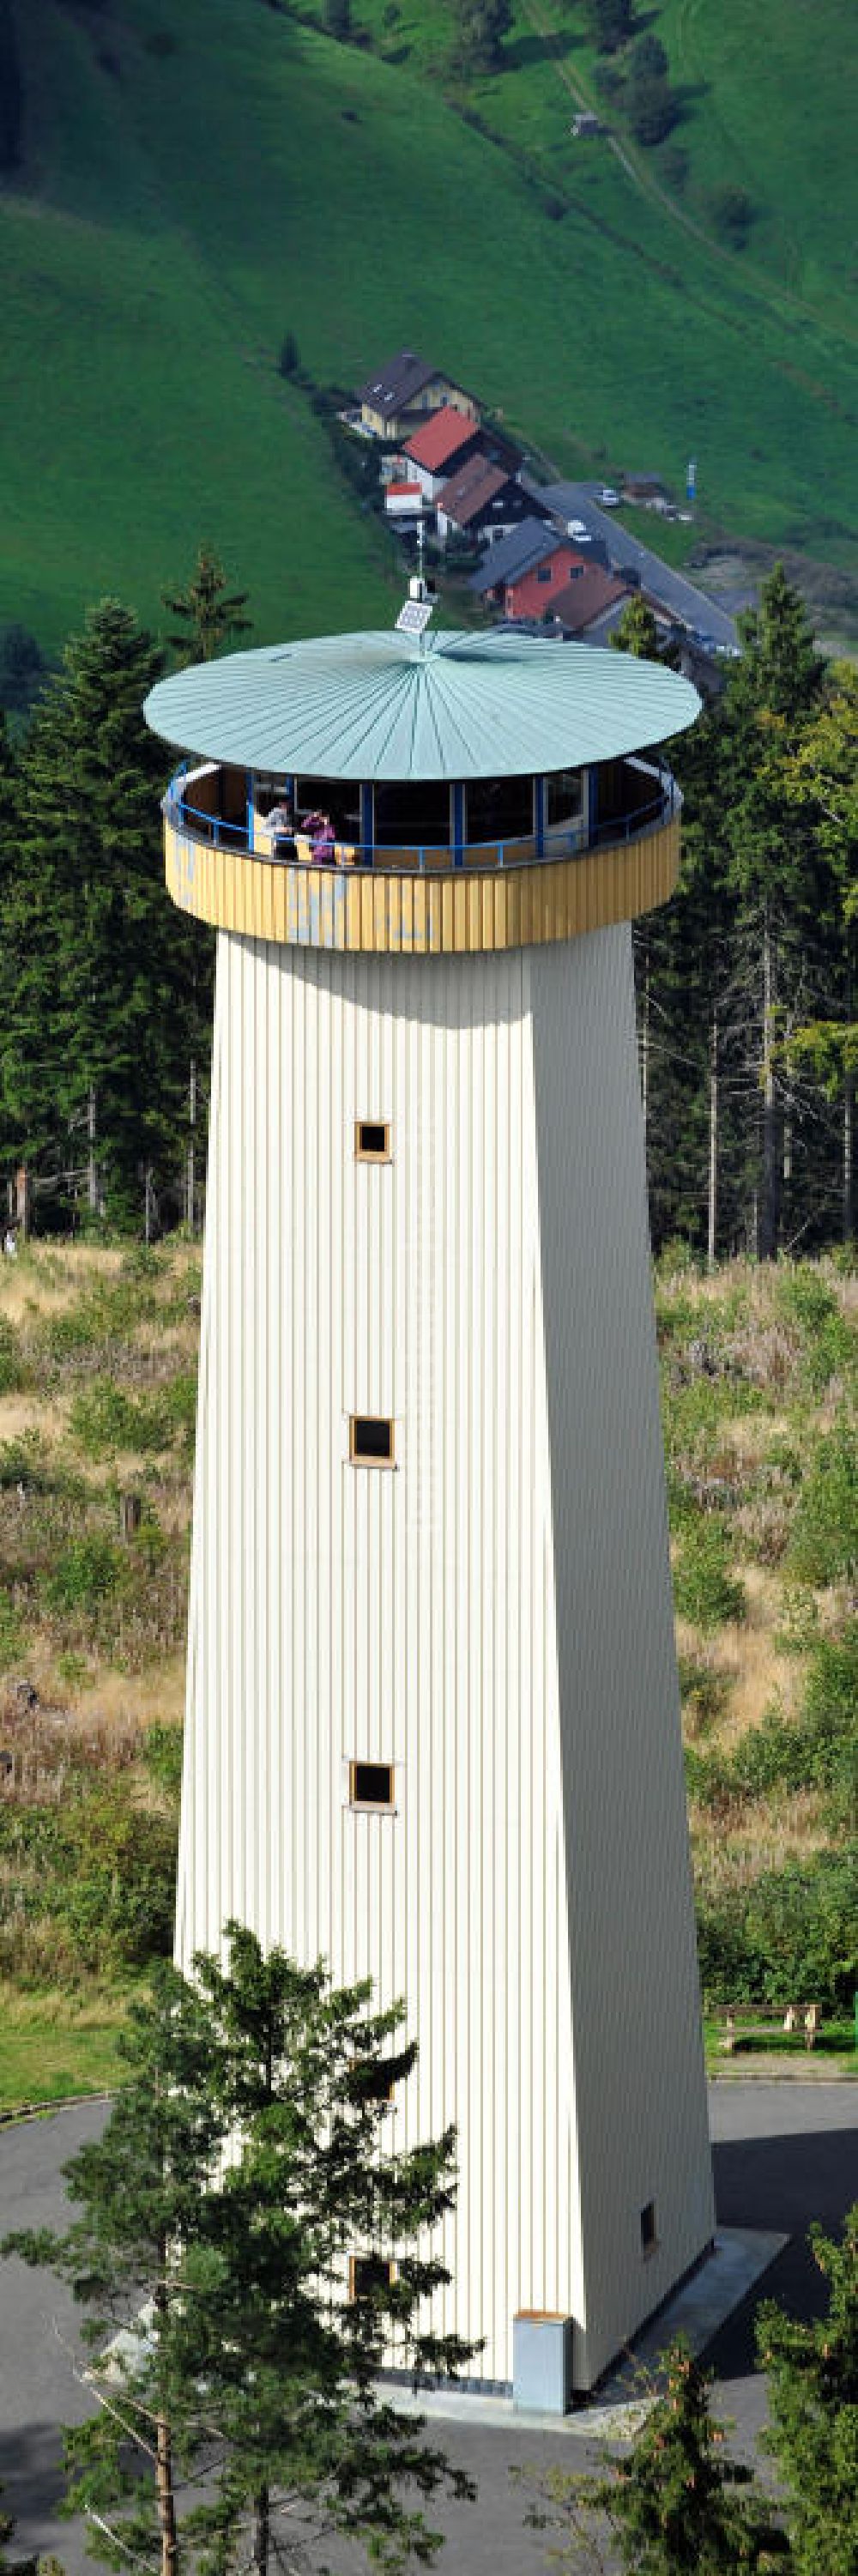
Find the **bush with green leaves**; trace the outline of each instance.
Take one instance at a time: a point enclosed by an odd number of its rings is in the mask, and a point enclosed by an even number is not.
[[[858,1568],[858,1439],[851,1423],[843,1419],[819,1439],[799,1494],[787,1560],[788,1570],[801,1581],[820,1589],[855,1573]]]
[[[102,1534],[92,1532],[73,1542],[60,1553],[53,1568],[44,1578],[43,1597],[48,1610],[62,1615],[77,1612],[92,1615],[127,1582],[128,1567],[127,1558],[120,1547]]]
[[[148,1393],[140,1397],[133,1396],[108,1376],[94,1380],[73,1399],[68,1424],[72,1435],[87,1456],[96,1459],[122,1451],[162,1451],[170,1443],[171,1427],[165,1403],[160,1396]]]
[[[754,221],[755,211],[754,202],[748,191],[740,185],[724,182],[710,191],[708,199],[708,210],[713,227],[719,239],[730,247],[740,250],[745,247]]]
[[[138,1802],[132,1776],[110,1776],[94,1787],[91,1773],[72,1765],[65,1800],[51,1805],[0,1804],[0,1967],[36,1978],[124,1975],[145,1967],[153,1958],[168,1954],[172,1944],[176,1864],[175,1801],[148,1807]]]
[[[851,2014],[858,1977],[858,1845],[852,1844],[842,1852],[821,1852],[805,1863],[792,1862],[781,1869],[764,1873],[749,1885],[699,1891],[697,1908],[700,1975],[704,1995],[710,2003],[748,2002],[780,2009],[802,2000],[815,2001],[829,2014]]]
[[[23,1355],[19,1333],[5,1316],[0,1316],[0,1396],[21,1392],[31,1383],[31,1374]]]
[[[713,1514],[692,1519],[682,1534],[674,1577],[674,1597],[677,1611],[702,1631],[710,1632],[726,1621],[742,1621],[747,1609],[743,1583],[732,1573],[729,1539],[721,1521]]]
[[[690,1796],[717,1813],[737,1803],[764,1798],[774,1792],[827,1791],[837,1823],[848,1825],[854,1810],[858,1772],[856,1713],[858,1709],[858,1623],[852,1622],[839,1640],[817,1639],[811,1652],[800,1715],[787,1721],[778,1702],[767,1707],[759,1724],[749,1729],[731,1751],[686,1748],[686,1781]]]
[[[858,1334],[842,1311],[832,1287],[815,1266],[794,1264],[785,1266],[777,1278],[777,1308],[784,1322],[800,1334],[802,1371],[811,1392],[817,1396],[823,1395],[832,1377],[855,1369],[858,1364]]]

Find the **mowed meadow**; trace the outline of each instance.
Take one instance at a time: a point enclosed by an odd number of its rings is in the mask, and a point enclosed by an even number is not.
[[[200,1280],[199,1247],[177,1239],[152,1250],[36,1243],[0,1268],[0,2107],[109,2083],[122,2014],[155,1955],[170,1947],[178,1805]],[[656,1291],[684,1732],[704,1990],[712,2012],[744,2002],[752,2018],[811,2000],[842,2027],[857,1977],[858,1699],[858,1273],[843,1260],[723,1265],[710,1277],[674,1249],[658,1265]],[[138,1526],[122,1535],[122,1497],[139,1502]]]
[[[318,8],[263,7],[260,0],[187,0],[179,14],[156,0],[103,0],[99,8],[33,0],[17,12],[24,84],[22,166],[0,189],[0,260],[6,395],[0,414],[4,523],[0,621],[20,620],[53,652],[92,598],[110,590],[162,628],[161,592],[185,579],[200,541],[214,544],[251,599],[257,639],[391,620],[402,576],[390,536],[344,486],[310,396],[311,385],[351,387],[403,342],[432,355],[566,473],[654,466],[681,490],[688,453],[698,453],[703,528],[799,547],[858,576],[852,453],[858,382],[843,78],[849,28],[842,0],[787,14],[772,0],[725,0],[717,13],[672,0],[650,15],[667,48],[680,111],[673,137],[655,151],[570,140],[574,106],[598,93],[581,0],[518,0],[503,73],[466,83],[449,71],[450,10],[402,0],[353,0],[354,42],[336,44],[321,31]],[[724,248],[712,215],[715,178],[746,186],[755,212],[745,250]],[[310,386],[278,375],[278,352],[291,331]]]

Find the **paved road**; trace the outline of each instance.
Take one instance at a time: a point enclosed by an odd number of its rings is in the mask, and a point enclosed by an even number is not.
[[[592,536],[606,545],[609,565],[614,572],[631,565],[639,574],[641,585],[652,593],[686,628],[711,638],[717,644],[734,649],[738,642],[736,623],[727,611],[628,532],[610,513],[599,508],[595,496],[599,488],[592,483],[561,482],[547,486],[530,486],[543,504],[565,522],[579,517]]]
[[[795,2236],[767,2277],[765,2288],[799,2314],[817,2310],[822,2284],[802,2241],[811,2216],[835,2226],[858,2193],[858,2092],[848,2084],[729,2082],[711,2088],[711,2115],[719,2221],[725,2225],[773,2228]],[[17,2515],[16,2549],[57,2551],[71,2576],[80,2576],[87,2563],[81,2529],[57,2522],[55,2512],[61,2489],[57,2424],[82,2419],[87,2400],[73,2373],[77,2346],[73,2306],[66,2292],[49,2277],[12,2262],[0,2267],[0,2480],[6,2484],[6,2507]],[[444,2564],[465,2576],[539,2576],[546,2566],[543,2541],[523,2527],[524,2501],[509,2472],[528,2461],[584,2464],[584,2447],[566,2436],[498,2433],[489,2428],[437,2427],[448,2456],[470,2469],[480,2489],[477,2505],[437,2513],[451,2540]],[[40,2122],[0,2132],[0,2234],[15,2226],[63,2223],[61,2164],[102,2125],[104,2106],[83,2106]],[[721,2330],[710,2355],[716,2370],[715,2407],[733,2422],[737,2447],[750,2451],[762,2418],[762,2388],[753,2373],[752,2302]],[[346,2576],[365,2563],[344,2552],[339,2562]]]

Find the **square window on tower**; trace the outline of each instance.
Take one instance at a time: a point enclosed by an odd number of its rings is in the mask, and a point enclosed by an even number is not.
[[[388,2289],[396,2277],[394,2263],[374,2254],[349,2258],[349,2296],[351,2300],[372,2297],[374,2293]]]
[[[394,1766],[362,1760],[352,1760],[349,1765],[349,1802],[351,1806],[382,1812],[392,1812],[395,1803]]]
[[[349,1425],[349,1459],[352,1464],[393,1467],[394,1463],[394,1423],[390,1418],[350,1416]]]
[[[390,1137],[391,1131],[388,1123],[361,1120],[356,1122],[354,1151],[356,1160],[375,1162],[385,1162],[391,1160]]]

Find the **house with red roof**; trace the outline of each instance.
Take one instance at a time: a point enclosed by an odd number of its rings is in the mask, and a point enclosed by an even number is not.
[[[435,504],[445,483],[455,477],[479,454],[490,465],[502,466],[507,473],[517,475],[521,465],[520,451],[491,424],[471,422],[452,406],[445,406],[416,431],[406,443],[402,463],[408,474],[420,481],[426,500]]]

